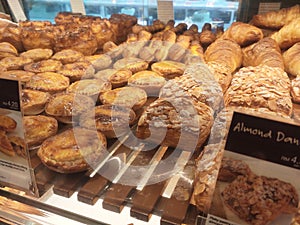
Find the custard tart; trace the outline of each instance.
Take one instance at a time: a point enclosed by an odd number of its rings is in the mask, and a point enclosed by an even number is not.
[[[101,158],[106,150],[107,143],[105,136],[101,132],[97,132],[90,130],[78,127],[74,127],[66,130],[60,133],[45,140],[40,147],[37,152],[38,157],[41,159],[42,163],[50,169],[57,172],[62,173],[73,173],[85,171],[92,167],[101,160]]]
[[[27,89],[23,89],[22,92],[21,96],[22,100],[22,106],[24,115],[36,115],[41,113],[44,111],[46,103],[47,103],[50,97],[50,95],[48,92],[44,92],[36,90]]]
[[[48,59],[52,56],[53,52],[53,50],[51,49],[41,48],[38,48],[29,50],[26,51],[21,53],[20,56],[23,56],[31,59],[35,62],[43,60],[47,60]]]
[[[52,117],[43,115],[36,115],[34,116],[24,116],[23,119],[24,128],[25,132],[26,142],[29,148],[40,144],[46,139],[56,134],[58,130],[58,123],[56,119]]]
[[[51,93],[55,93],[64,91],[69,85],[70,83],[69,78],[65,77],[65,76],[58,73],[52,72],[44,72],[42,73],[38,73],[32,76],[30,80],[26,83],[25,87],[31,89],[33,89],[47,92]]]
[[[86,61],[80,61],[72,63],[66,64],[65,64],[61,70],[60,69],[59,73],[62,74],[70,79],[71,82],[77,81],[81,79],[87,79],[92,78],[95,72],[95,70],[91,63]]]
[[[117,88],[106,92],[100,95],[100,101],[104,104],[114,105],[128,107],[133,109],[134,110],[140,109],[146,102],[147,100],[147,94],[143,89],[135,87],[130,87],[126,86],[126,87]]]
[[[17,122],[12,118],[8,116],[4,115],[0,115],[0,130],[2,130],[8,132],[14,131],[17,126]]]
[[[166,61],[161,61],[153,63],[151,66],[151,70],[156,72],[167,79],[172,79],[179,76],[183,75],[185,68],[186,67],[184,63],[176,62],[177,61],[164,60]]]
[[[127,58],[123,58],[118,60],[113,64],[113,68],[118,70],[123,69],[127,69],[131,70],[132,73],[135,73],[143,70],[147,70],[148,66],[148,62],[145,61],[141,59],[133,57],[129,57]]]
[[[64,49],[60,51],[55,53],[51,58],[51,59],[60,61],[63,64],[73,63],[79,60],[85,56],[80,52],[72,49]]]
[[[135,120],[136,116],[135,112],[132,109],[114,105],[101,105],[94,107],[94,111],[90,111],[81,115],[79,122],[80,126],[89,129],[95,129],[102,132],[107,138],[113,138],[118,137],[122,135],[127,132],[130,125],[132,125]]]
[[[62,68],[62,64],[60,61],[51,59],[45,59],[47,60],[43,60],[36,62],[31,63],[24,66],[24,70],[27,71],[38,73],[47,72],[54,72],[58,71]]]

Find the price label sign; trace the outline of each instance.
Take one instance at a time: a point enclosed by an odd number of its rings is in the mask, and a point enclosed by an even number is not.
[[[13,188],[19,190],[24,191],[29,194],[37,196],[38,194],[33,170],[31,166],[29,154],[26,143],[23,124],[23,115],[21,107],[21,84],[19,80],[0,79],[0,139],[2,143],[6,143],[0,149],[0,184],[4,186]]]

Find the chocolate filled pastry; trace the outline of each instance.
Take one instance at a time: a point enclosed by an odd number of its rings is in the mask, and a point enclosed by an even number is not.
[[[36,115],[41,113],[44,111],[46,103],[47,103],[50,97],[50,93],[36,90],[27,89],[23,89],[21,94],[22,102],[22,107],[24,115]]]
[[[8,132],[14,131],[17,126],[17,122],[12,118],[8,116],[4,115],[0,115],[0,130],[2,130]]]
[[[35,62],[49,59],[53,54],[53,50],[52,49],[38,48],[36,49],[34,49],[28,50],[24,52],[20,53],[20,56],[23,56],[31,59]]]
[[[151,65],[151,70],[157,73],[167,79],[172,79],[176,77],[181,76],[184,72],[186,66],[182,63],[173,61],[166,60],[164,61],[156,62]]]
[[[63,68],[58,72],[61,74],[69,78],[71,83],[72,82],[77,81],[81,79],[87,79],[92,78],[95,72],[95,70],[91,63],[86,61],[81,61],[76,62],[63,65]]]
[[[58,73],[52,72],[45,72],[41,73],[38,73],[32,76],[30,80],[26,83],[25,87],[31,89],[43,91],[51,93],[55,93],[63,91],[68,87],[70,82],[68,78]]]
[[[13,149],[16,154],[17,155],[23,158],[27,158],[26,148],[26,144],[24,139],[20,137],[16,136],[11,136],[8,138],[13,148]]]
[[[58,123],[56,119],[52,117],[43,115],[36,115],[34,116],[24,116],[23,119],[24,128],[25,132],[26,142],[29,148],[39,145],[45,140],[50,137],[55,135],[57,133],[58,129]]]
[[[112,89],[112,86],[110,82],[101,80],[99,79],[84,79],[86,80],[81,80],[73,82],[66,90],[66,92],[70,93],[74,93],[82,95],[86,95],[91,97],[95,97],[98,98],[98,95],[103,93]]]
[[[85,56],[80,52],[72,49],[63,49],[63,50],[56,52],[51,58],[51,59],[59,61],[63,64],[73,63],[79,60]]]
[[[141,59],[133,57],[127,57],[129,58],[124,58],[120,59],[113,64],[113,68],[118,70],[123,69],[128,69],[133,73],[140,72],[138,71],[146,70],[148,67],[148,62],[145,61]]]
[[[190,98],[177,98],[174,100],[159,98],[148,106],[142,114],[139,120],[136,135],[137,137],[153,143],[169,146],[186,150],[195,150],[195,148],[200,147],[206,140],[210,132],[211,127],[213,123],[213,110],[204,103],[194,101]]]
[[[166,79],[157,73],[153,71],[152,71],[144,70],[146,71],[141,71],[136,73],[129,78],[128,81],[128,86],[137,87],[142,89],[145,90],[148,96],[158,96],[158,94],[163,85],[166,83]]]
[[[104,104],[114,105],[132,108],[134,110],[140,109],[146,102],[147,100],[147,94],[143,89],[135,87],[130,87],[126,86],[126,87],[117,88],[106,92],[104,93],[99,96],[100,101]]]
[[[78,117],[83,113],[92,109],[95,105],[95,101],[90,97],[83,95],[72,93],[60,93],[53,96],[52,97],[46,105],[45,110],[46,114],[54,117],[59,121],[63,123],[69,124],[74,123],[78,121]]]
[[[114,105],[101,105],[95,107],[94,111],[92,111],[85,113],[80,116],[80,126],[89,129],[96,129],[104,134],[108,138],[113,138],[118,137],[128,132],[129,132],[130,127],[136,119],[136,114],[132,109]]]
[[[94,75],[95,78],[110,82],[111,83],[113,88],[123,87],[124,86],[128,83],[128,79],[132,76],[132,74],[131,70],[127,69],[119,69],[121,70],[113,69],[108,69],[100,71]]]
[[[78,127],[74,127],[64,131],[45,140],[37,151],[37,155],[45,166],[54,171],[61,173],[73,173],[85,171],[101,160],[101,158],[105,153],[107,144],[105,136],[101,132],[97,132],[90,130]]]
[[[10,79],[19,80],[24,84],[30,80],[32,75],[36,74],[35,73],[27,71],[21,70],[7,70],[9,71],[5,71],[1,72],[0,77],[2,78],[6,78]]]
[[[7,57],[14,56],[18,56],[18,51],[11,43],[7,42],[1,42],[0,45],[0,59]]]
[[[47,72],[55,72],[61,70],[63,65],[62,64],[61,62],[56,60],[50,59],[45,59],[47,60],[43,60],[36,62],[30,63],[24,66],[24,70],[27,71],[38,73]]]
[[[0,60],[0,66],[2,66],[8,70],[16,70],[23,69],[25,65],[32,63],[33,61],[32,59],[22,56],[12,56],[10,57],[6,57]]]
[[[0,130],[0,152],[1,152],[9,156],[15,156],[16,154],[10,141],[9,140],[8,136],[7,136],[5,131],[4,130]]]

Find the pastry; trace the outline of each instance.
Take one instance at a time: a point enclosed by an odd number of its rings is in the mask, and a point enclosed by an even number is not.
[[[174,99],[166,99],[160,98],[156,100],[147,107],[142,114],[138,122],[138,128],[137,126],[136,136],[141,139],[145,139],[145,141],[186,150],[194,150],[202,145],[206,140],[210,132],[211,127],[213,123],[213,110],[204,103],[194,101],[194,100],[182,97]]]
[[[8,116],[4,115],[0,115],[0,130],[2,130],[8,132],[14,131],[17,126],[17,122],[12,118]]]
[[[8,42],[1,42],[0,45],[0,59],[11,56],[18,56],[18,51],[13,45]]]
[[[70,82],[68,77],[65,77],[65,76],[58,73],[52,72],[44,72],[42,73],[38,73],[32,76],[30,80],[26,83],[25,87],[31,89],[43,91],[51,93],[61,92],[65,90],[69,85]]]
[[[142,89],[135,87],[129,87],[125,87],[117,88],[106,92],[100,95],[99,97],[100,101],[104,104],[114,105],[128,107],[133,109],[134,110],[140,109],[146,102],[147,100],[147,96],[146,92]]]
[[[95,71],[99,71],[108,68],[112,64],[112,60],[110,56],[106,54],[96,54],[98,55],[85,56],[78,61],[86,61],[90,62],[93,66],[95,70]]]
[[[52,117],[43,115],[36,115],[34,116],[24,116],[23,119],[24,128],[25,132],[26,142],[29,148],[39,145],[46,139],[56,134],[58,130],[58,123],[56,119]]]
[[[212,32],[211,25],[210,23],[205,23],[202,28],[202,30],[200,34],[199,35],[199,41],[205,48],[215,41],[216,40],[216,36],[215,33]]]
[[[159,91],[166,82],[165,78],[161,76],[157,73],[153,71],[152,71],[144,70],[146,71],[141,71],[136,73],[129,78],[128,81],[128,86],[137,87],[142,89],[145,90],[148,96],[158,96]]]
[[[74,173],[88,170],[91,166],[92,167],[101,160],[101,156],[103,156],[106,149],[106,138],[101,132],[97,132],[78,127],[73,127],[75,128],[68,129],[60,133],[45,140],[40,147],[37,152],[38,157],[41,159],[42,163],[50,169],[57,172],[62,173]]]
[[[279,10],[275,11],[272,11],[260,14],[254,15],[251,21],[252,24],[258,27],[266,28],[271,29],[279,29],[290,22],[299,17],[300,17],[300,4],[299,6],[298,4],[288,8],[283,8]]]
[[[8,70],[16,70],[23,69],[25,65],[29,64],[33,62],[32,59],[22,56],[9,56],[11,57],[6,57],[0,60],[0,66],[2,66]]]
[[[121,136],[125,133],[129,132],[130,127],[128,126],[132,125],[135,120],[136,116],[133,110],[128,108],[123,107],[114,105],[101,105],[95,107],[94,111],[92,111],[85,113],[80,116],[80,126],[89,129],[95,129],[100,131],[108,138],[113,138]]]
[[[80,52],[72,49],[63,49],[63,50],[56,52],[51,58],[51,59],[59,61],[63,64],[73,63],[79,60],[85,56]]]
[[[63,65],[62,64],[61,62],[56,60],[50,59],[47,59],[36,62],[30,63],[24,66],[24,70],[27,71],[38,73],[47,72],[55,72],[61,70]]]
[[[35,62],[43,60],[47,60],[48,59],[52,56],[53,52],[53,50],[52,49],[36,48],[38,49],[34,49],[28,50],[24,52],[20,53],[20,56],[23,56],[31,59]]]
[[[145,61],[141,59],[133,57],[129,57],[127,58],[123,58],[118,60],[113,64],[113,68],[118,70],[123,69],[128,69],[133,73],[140,72],[138,71],[146,70],[148,67],[148,63]]]
[[[60,122],[69,124],[70,123],[75,123],[80,115],[84,112],[91,110],[95,105],[95,101],[91,98],[87,96],[73,93],[59,93],[59,94],[52,96],[52,97],[46,105],[45,110],[46,114],[54,117]]]
[[[36,90],[27,89],[23,89],[21,94],[22,102],[22,107],[24,115],[36,115],[41,113],[44,111],[46,103],[47,103],[50,97],[50,95],[48,92],[44,92]]]
[[[151,70],[157,73],[167,79],[172,79],[176,77],[181,76],[184,72],[185,68],[185,64],[178,62],[166,60],[165,61],[161,61],[153,63],[151,66]]]
[[[298,75],[297,77],[291,80],[291,95],[293,102],[298,103],[300,103],[300,78]]]
[[[223,198],[225,205],[241,219],[250,224],[255,225],[262,225],[269,224],[282,213],[295,213],[297,210],[299,200],[297,192],[295,188],[292,184],[282,181],[276,178],[273,178],[262,176],[253,175],[247,176],[238,176],[233,182],[229,184],[221,194]]]
[[[27,71],[21,70],[7,70],[9,71],[5,71],[1,72],[0,77],[2,78],[15,79],[20,80],[23,84],[27,82],[31,79],[31,76],[35,74],[35,73]]]
[[[0,152],[1,152],[9,156],[15,156],[15,152],[11,143],[9,140],[8,136],[7,136],[5,131],[4,130],[0,130]]]
[[[63,65],[63,68],[58,72],[61,74],[69,78],[71,83],[72,82],[77,81],[81,79],[87,79],[92,78],[95,72],[95,70],[91,63],[86,61],[80,61],[76,62]]]
[[[286,72],[293,76],[297,76],[300,75],[300,42],[298,42],[288,49],[282,54],[284,63],[284,68]]]
[[[70,93],[74,93],[82,95],[86,95],[91,97],[96,96],[94,97],[98,97],[98,95],[103,93],[112,89],[112,86],[110,82],[101,80],[99,79],[84,79],[86,80],[81,80],[73,82],[66,90],[66,92]]]
[[[8,138],[12,146],[14,151],[16,154],[17,155],[21,157],[26,159],[27,158],[26,145],[25,140],[23,138],[16,136],[9,136],[9,138]]]

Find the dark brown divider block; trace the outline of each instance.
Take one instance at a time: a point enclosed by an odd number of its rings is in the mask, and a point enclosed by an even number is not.
[[[109,182],[108,180],[98,174],[96,174],[96,175],[88,180],[80,189],[77,196],[78,200],[78,201],[86,203],[92,205],[94,205],[97,201],[101,195],[102,192],[108,184]]]
[[[56,173],[50,170],[46,167],[42,166],[36,173],[35,171],[35,177],[37,184],[38,189],[41,196],[44,192],[45,192],[53,185],[53,181],[56,175]]]

